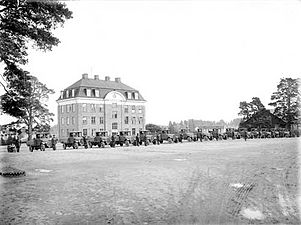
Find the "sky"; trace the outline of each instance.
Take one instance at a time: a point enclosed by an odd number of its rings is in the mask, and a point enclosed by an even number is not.
[[[240,101],[251,101],[252,97],[259,97],[267,108],[273,92],[277,91],[277,85],[283,77],[301,78],[301,2],[290,0],[262,0],[248,1],[244,0],[182,1],[178,0],[160,1],[66,1],[67,6],[73,13],[73,19],[67,21],[62,28],[55,29],[54,33],[62,42],[51,51],[45,52],[29,49],[29,64],[25,67],[41,81],[57,92],[47,101],[51,111],[57,115],[57,100],[62,90],[80,79],[83,73],[88,73],[91,78],[96,74],[103,80],[105,76],[120,77],[122,82],[138,90],[146,100],[146,123],[165,125],[170,121],[178,121],[190,119],[217,120],[229,121],[238,117]],[[4,121],[2,115],[0,123]]]

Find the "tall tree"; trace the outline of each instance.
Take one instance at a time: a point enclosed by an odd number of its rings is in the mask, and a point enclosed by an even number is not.
[[[272,94],[271,99],[272,102],[268,104],[274,107],[275,107],[274,112],[274,114],[284,120],[287,124],[287,129],[291,129],[292,124],[296,124],[298,121],[300,114],[300,92],[298,88],[300,84],[300,78],[295,79],[291,78],[281,78],[280,82],[277,86],[277,91]]]
[[[66,20],[72,18],[72,12],[67,8],[65,4],[55,0],[32,1],[24,0],[0,0],[0,61],[4,66],[6,70],[10,70],[15,72],[12,77],[7,77],[3,74],[1,83],[3,87],[7,86],[11,81],[11,80],[16,78],[23,80],[25,75],[19,65],[24,65],[28,62],[27,55],[28,45],[29,43],[37,48],[45,51],[50,50],[59,43],[59,39],[53,36],[52,30],[63,25]]]
[[[249,102],[249,103],[245,101],[239,103],[241,104],[239,106],[240,112],[237,114],[243,116],[243,120],[247,120],[248,119],[254,114],[261,110],[265,109],[265,107],[262,103],[259,97],[253,97],[251,102]]]
[[[35,77],[28,74],[28,72],[24,72],[24,79],[22,80],[17,79],[11,80],[11,86],[9,86],[8,92],[1,96],[2,111],[19,119],[19,122],[25,123],[27,125],[29,134],[29,140],[32,136],[32,130],[34,126],[41,127],[45,127],[49,126],[50,121],[52,121],[53,113],[49,112],[48,107],[46,103],[49,97],[49,94],[53,94],[55,92],[51,89],[48,89],[46,85],[42,83]],[[11,73],[8,70],[7,73]],[[26,89],[23,88],[26,87]]]

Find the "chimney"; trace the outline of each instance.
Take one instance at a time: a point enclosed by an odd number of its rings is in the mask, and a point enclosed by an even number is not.
[[[94,79],[97,80],[99,80],[99,75],[94,75]]]
[[[109,76],[105,76],[105,81],[110,81],[110,77]]]
[[[121,81],[120,77],[116,77],[118,78],[115,78],[115,82],[120,83],[121,83]]]
[[[85,73],[83,74],[82,75],[83,80],[84,79],[88,79],[88,75],[89,74]]]

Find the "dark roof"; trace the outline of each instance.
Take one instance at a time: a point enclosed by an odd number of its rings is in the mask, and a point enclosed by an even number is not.
[[[99,91],[100,98],[105,98],[105,97],[109,92],[113,91],[117,91],[121,93],[126,97],[126,92],[134,93],[134,92],[138,93],[138,99],[130,99],[134,101],[136,100],[145,101],[145,100],[139,92],[139,91],[122,83],[121,81],[116,82],[118,81],[104,80],[96,79],[84,78],[83,76],[83,78],[79,80],[65,89],[64,90],[64,99],[67,98],[66,95],[65,91],[73,89],[75,89],[75,97],[87,97],[84,93],[84,88],[98,89]],[[60,96],[58,100],[62,99]]]
[[[105,89],[116,90],[133,91],[137,91],[137,90],[124,84],[121,82],[112,81],[108,81],[96,79],[82,78],[67,88],[65,89],[72,89],[80,87],[91,87]]]
[[[270,112],[270,110],[264,109],[262,110],[261,110],[252,115],[250,118],[243,122],[241,122],[239,126],[242,127],[248,127],[252,126],[253,127],[264,126],[264,125],[268,127],[271,126],[273,127],[276,124],[283,126],[286,124],[283,120]]]

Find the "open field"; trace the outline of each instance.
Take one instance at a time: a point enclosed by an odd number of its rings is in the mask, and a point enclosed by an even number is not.
[[[225,141],[199,142],[176,144],[165,144],[157,146],[125,147],[98,149],[59,150],[55,151],[48,149],[44,152],[38,151],[31,153],[23,146],[20,153],[7,153],[4,145],[0,147],[1,167],[9,166],[26,171],[26,176],[12,178],[0,177],[1,215],[0,224],[210,224],[280,224],[300,224],[300,216],[298,208],[298,170],[300,164],[298,160],[298,146],[300,139],[296,138],[274,139],[230,140]]]

